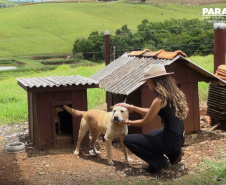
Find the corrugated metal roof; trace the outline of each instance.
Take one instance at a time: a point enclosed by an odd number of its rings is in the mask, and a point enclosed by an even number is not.
[[[92,76],[89,78],[94,79],[99,81],[99,87],[107,91],[117,94],[121,94],[128,95],[135,90],[141,86],[145,82],[139,82],[143,77],[143,71],[146,66],[150,64],[162,64],[167,65],[171,64],[173,60],[164,59],[152,58],[147,58],[131,57],[126,53],[120,57]]]
[[[226,81],[221,79],[180,55],[176,56],[172,59],[167,58],[167,59],[155,57],[147,57],[144,52],[142,57],[130,56],[126,53],[93,75],[89,78],[83,77],[79,75],[75,76],[37,77],[39,78],[17,78],[18,83],[24,88],[28,88],[37,87],[35,88],[44,87],[57,87],[61,86],[84,85],[99,85],[99,87],[109,92],[117,94],[129,95],[131,93],[141,86],[145,82],[140,82],[141,79],[143,79],[143,71],[145,67],[151,64],[158,64],[169,65],[178,60],[185,65],[198,73],[202,75],[206,78],[208,82],[212,82],[219,83],[226,85]],[[157,52],[160,53],[161,50]],[[148,54],[153,54],[152,52]]]
[[[181,59],[180,61],[184,61],[183,64],[207,78],[210,82],[211,81],[219,82],[226,85],[226,82],[192,62],[179,55],[172,59],[167,59],[152,57],[131,57],[126,53],[89,78],[99,81],[99,87],[107,91],[112,93],[119,94],[128,95],[145,83],[140,81],[143,77],[143,71],[145,67],[151,64],[158,64],[169,65],[178,60]]]
[[[103,79],[113,72],[118,70],[125,65],[130,61],[134,59],[136,57],[128,57],[128,54],[126,53],[102,69],[101,70],[90,77],[92,79],[99,81]]]
[[[19,82],[22,86],[31,88],[36,87],[36,88],[43,87],[57,87],[62,86],[81,85],[87,85],[98,84],[98,81],[78,75],[74,76],[73,75],[71,76],[64,76],[46,77],[37,77],[29,78],[17,78],[18,84]]]

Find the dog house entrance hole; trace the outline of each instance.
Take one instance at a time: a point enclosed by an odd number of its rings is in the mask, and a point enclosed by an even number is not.
[[[64,110],[62,105],[59,105],[55,106],[55,124],[56,142],[58,144],[73,144],[73,133],[72,120],[72,116],[65,110]],[[71,107],[73,106],[71,105],[67,105]]]

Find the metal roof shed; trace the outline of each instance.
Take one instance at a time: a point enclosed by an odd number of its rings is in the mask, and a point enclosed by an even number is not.
[[[77,117],[73,117],[65,111],[59,113],[61,124],[62,134],[59,134],[55,131],[57,130],[55,120],[55,110],[56,106],[62,105],[66,104],[74,108],[81,110],[87,110],[87,88],[98,88],[98,82],[95,80],[87,78],[78,75],[76,76],[63,76],[49,77],[27,78],[17,78],[18,83],[23,89],[27,91],[28,105],[29,127],[29,135],[32,142],[41,149],[56,147],[69,144],[76,144],[77,141],[81,118]],[[83,143],[88,143],[88,133],[84,139]]]
[[[189,107],[189,112],[188,116],[184,122],[186,133],[200,130],[199,98],[198,93],[198,82],[204,81],[208,82],[225,84],[226,82],[186,59],[186,54],[180,51],[168,52],[161,50],[154,52],[147,50],[141,51],[134,51],[130,53],[126,53],[89,78],[99,81],[99,87],[107,91],[107,101],[108,107],[117,103],[122,102],[127,98],[128,103],[143,107],[149,107],[154,98],[154,94],[151,94],[147,86],[144,85],[145,82],[139,82],[143,77],[143,69],[150,64],[161,64],[165,65],[167,72],[174,72],[173,78],[174,77],[178,85],[185,94],[186,95]],[[160,118],[156,117],[149,126],[140,128],[138,127],[129,127],[129,133],[138,133],[136,132],[145,133],[152,129],[161,128],[162,126]],[[141,115],[134,113],[130,115],[130,119],[140,119]]]

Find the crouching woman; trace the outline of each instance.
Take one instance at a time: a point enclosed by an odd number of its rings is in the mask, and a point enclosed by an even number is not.
[[[155,98],[151,104],[150,108],[143,108],[124,103],[116,104],[131,109],[136,112],[143,115],[143,119],[137,120],[119,122],[118,124],[124,124],[141,127],[149,124],[156,115],[160,115],[163,125],[163,129],[152,130],[144,134],[131,134],[127,135],[124,139],[124,143],[128,149],[141,159],[148,163],[147,171],[151,173],[155,173],[163,168],[172,164],[178,163],[183,155],[182,147],[184,143],[184,128],[183,121],[186,117],[188,113],[188,108],[186,100],[184,93],[180,90],[172,77],[172,73],[167,73],[163,65],[148,65],[144,70],[144,79],[141,81],[146,81],[146,84],[149,88],[155,94]]]

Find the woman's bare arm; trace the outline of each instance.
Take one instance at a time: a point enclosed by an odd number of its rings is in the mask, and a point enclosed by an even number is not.
[[[141,127],[149,124],[158,113],[160,109],[164,107],[166,104],[166,102],[162,104],[162,100],[160,98],[156,97],[153,101],[150,108],[149,107],[148,111],[143,119],[138,120],[128,121],[121,122],[118,124],[130,124],[132,126],[137,126]]]
[[[142,116],[146,115],[147,111],[148,113],[149,108],[143,108],[128,104],[124,103],[119,103],[113,106],[122,106],[132,110],[133,111],[137,112],[138,113],[144,115]]]

